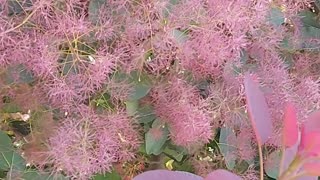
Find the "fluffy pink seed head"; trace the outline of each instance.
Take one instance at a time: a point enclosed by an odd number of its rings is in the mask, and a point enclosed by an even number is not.
[[[61,127],[57,131],[55,136],[51,137],[49,144],[50,148],[49,152],[49,156],[52,160],[54,167],[57,171],[61,169],[69,176],[75,178],[84,179],[89,177],[96,172],[94,160],[97,158],[93,155],[95,151],[94,144],[96,140],[96,136],[95,132],[91,129],[92,124],[88,121],[84,119],[77,120],[75,119],[66,119]],[[106,171],[110,168],[111,164],[106,165]]]
[[[195,145],[200,145],[209,141],[212,137],[212,127],[210,123],[211,119],[210,113],[205,107],[204,102],[200,100],[199,93],[195,90],[193,86],[189,85],[181,79],[173,78],[168,84],[157,87],[152,97],[155,99],[155,110],[158,116],[166,122],[167,122],[169,126],[170,136],[174,143],[186,147],[191,147]]]
[[[80,179],[86,179],[97,173],[102,173],[110,171],[113,163],[131,160],[135,156],[135,152],[140,145],[140,137],[137,129],[132,119],[128,117],[124,111],[120,109],[117,113],[109,112],[105,114],[97,114],[89,107],[83,105],[79,105],[76,111],[70,112],[69,118],[63,120],[63,122],[57,130],[55,135],[50,138],[49,143],[49,150],[48,154],[51,161],[54,165],[54,169],[58,171],[61,169],[70,177]]]
[[[116,110],[118,112],[103,114],[99,120],[95,122],[96,127],[97,125],[98,131],[97,129],[98,134],[106,134],[103,132],[108,132],[116,143],[117,141],[117,145],[115,148],[115,154],[118,161],[125,161],[132,160],[135,156],[136,151],[139,147],[141,143],[141,138],[139,134],[139,128],[137,123],[135,119],[129,117],[123,109],[120,108]],[[104,137],[107,138],[107,136]]]

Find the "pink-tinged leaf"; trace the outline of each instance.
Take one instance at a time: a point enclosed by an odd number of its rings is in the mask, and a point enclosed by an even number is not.
[[[216,170],[207,175],[207,177],[203,180],[242,180],[242,178],[241,177],[226,170],[221,169],[217,169],[219,170]]]
[[[293,146],[285,149],[284,156],[284,160],[282,170],[284,170],[288,169],[289,166],[296,156],[296,154],[298,151],[298,143],[297,143]],[[281,171],[280,173],[282,173]]]
[[[309,156],[320,156],[320,131],[306,132],[306,129],[303,125],[302,130],[301,137],[301,141],[299,147],[299,153],[300,155]]]
[[[290,102],[286,107],[285,115],[284,119],[283,138],[283,145],[287,147],[290,147],[297,143],[298,137],[298,129],[297,120],[296,111],[294,107]]]
[[[203,178],[194,174],[187,172],[178,171],[160,170],[151,170],[153,171],[148,171],[138,175],[139,176],[134,177],[133,180],[203,180]]]
[[[302,176],[304,177],[300,177],[295,180],[318,180],[318,177],[316,176]]]
[[[246,73],[244,80],[245,91],[247,103],[247,105],[252,125],[258,141],[259,143],[264,144],[269,138],[272,134],[272,126],[271,117],[264,95],[259,88],[259,84],[255,81],[251,75],[247,74]]]
[[[309,175],[314,176],[320,176],[320,161],[316,162],[305,163],[303,166],[303,170]]]

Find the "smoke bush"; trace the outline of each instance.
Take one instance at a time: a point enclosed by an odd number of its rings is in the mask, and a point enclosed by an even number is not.
[[[49,156],[43,164],[48,164],[56,173],[61,171],[74,179],[87,179],[98,173],[111,172],[115,163],[134,164],[137,153],[157,156],[187,149],[176,161],[186,162],[198,150],[212,145],[218,137],[222,128],[229,128],[233,139],[228,142],[235,149],[225,148],[229,153],[221,152],[220,156],[229,156],[220,161],[240,162],[241,159],[253,167],[260,166],[253,160],[257,152],[254,132],[249,120],[248,109],[252,108],[246,97],[245,75],[253,74],[256,89],[265,100],[273,128],[271,137],[265,137],[267,149],[280,150],[284,113],[287,102],[291,102],[297,109],[298,123],[305,123],[310,113],[319,109],[319,50],[320,26],[318,19],[320,6],[319,2],[310,0],[172,0],[44,0],[0,0],[0,91],[3,99],[0,103],[1,113],[8,113],[6,108],[12,104],[23,107],[18,111],[29,111],[26,104],[30,104],[30,111],[36,111],[32,104],[27,98],[39,97],[43,109],[54,111],[55,120],[59,125],[52,136],[47,138],[48,149],[45,153]],[[22,98],[14,95],[16,90],[27,86],[33,88],[32,95]],[[147,133],[155,135],[154,142],[149,142],[144,138]],[[133,165],[130,170],[131,176],[142,170]],[[201,173],[208,172],[204,167],[213,167],[211,163],[199,167]],[[248,172],[243,177],[256,178],[255,172]],[[147,147],[155,148],[148,154],[143,149]],[[22,78],[24,72],[29,72],[30,78]],[[6,100],[7,96],[24,100]],[[154,124],[158,121],[162,122],[161,127]],[[216,146],[220,149],[222,145],[218,142]],[[194,164],[202,163],[197,160]],[[170,158],[177,158],[171,154]]]

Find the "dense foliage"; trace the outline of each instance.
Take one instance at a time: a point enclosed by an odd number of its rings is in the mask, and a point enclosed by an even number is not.
[[[200,179],[212,180],[219,177],[226,179],[317,179],[320,171],[320,112],[320,52],[320,1],[316,0],[0,0],[0,178],[15,179],[131,179],[137,176],[135,180],[153,178],[152,172],[163,174],[165,178],[174,177]],[[146,174],[142,172],[155,169],[166,169],[179,171],[151,171]]]

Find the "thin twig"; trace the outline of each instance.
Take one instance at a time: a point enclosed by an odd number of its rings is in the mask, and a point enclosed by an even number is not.
[[[25,24],[35,13],[37,10],[36,8],[35,10],[30,13],[21,23],[16,26],[5,31],[0,34],[0,37],[6,34],[19,28]]]

